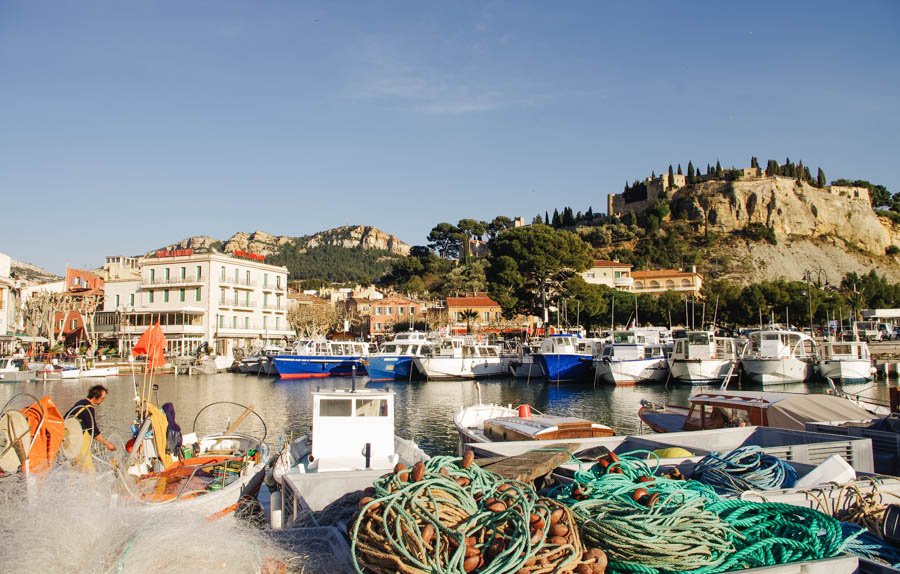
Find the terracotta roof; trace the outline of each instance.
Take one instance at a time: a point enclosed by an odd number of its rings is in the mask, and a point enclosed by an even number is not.
[[[459,297],[447,297],[447,304],[448,308],[453,307],[499,307],[499,304],[494,301],[489,297],[484,295],[477,295],[479,296]]]
[[[617,261],[607,260],[594,260],[592,266],[593,268],[602,267],[625,267],[630,268],[631,264],[621,262]]]
[[[691,272],[687,272],[671,269],[669,270],[656,270],[634,271],[632,273],[632,278],[636,280],[640,279],[651,278],[676,277],[692,277],[699,274]]]

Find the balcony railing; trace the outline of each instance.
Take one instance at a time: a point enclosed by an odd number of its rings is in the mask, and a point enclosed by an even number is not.
[[[194,276],[187,276],[185,277],[176,277],[167,279],[163,277],[142,278],[142,287],[163,286],[183,285],[190,284],[204,284],[204,279]]]
[[[286,311],[286,305],[282,303],[283,304],[271,303],[267,303],[262,306],[262,309],[265,310]]]
[[[219,283],[223,285],[228,285],[246,288],[255,288],[259,284],[255,281],[248,281],[245,279],[235,279],[234,277],[228,278],[230,277],[221,278],[220,276]]]

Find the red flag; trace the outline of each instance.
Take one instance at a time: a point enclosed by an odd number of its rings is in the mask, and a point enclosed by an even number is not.
[[[132,355],[136,356],[141,355],[147,355],[147,360],[148,368],[152,369],[164,365],[166,360],[165,356],[166,340],[161,328],[159,321],[155,325],[151,325],[141,336],[132,350]]]

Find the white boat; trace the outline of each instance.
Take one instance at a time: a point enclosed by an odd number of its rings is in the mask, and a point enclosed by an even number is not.
[[[517,407],[481,403],[461,408],[453,419],[459,436],[459,455],[465,454],[466,445],[477,443],[528,440],[541,441],[614,436],[615,432],[611,427],[576,417],[550,415],[537,412],[528,405],[521,405]]]
[[[595,378],[609,384],[622,385],[630,385],[644,383],[664,382],[669,375],[667,356],[670,348],[659,341],[659,331],[634,330],[613,332],[613,342],[604,346],[599,356],[594,358]]]
[[[819,347],[820,353],[818,361],[818,369],[821,376],[837,383],[861,383],[873,380],[875,370],[872,364],[868,343],[864,341],[827,341]]]
[[[0,381],[7,382],[18,382],[34,380],[37,376],[36,371],[27,370],[24,357],[10,357],[0,358]]]
[[[75,366],[71,365],[65,365],[57,363],[48,363],[36,371],[37,378],[42,381],[68,379],[78,379],[81,375],[81,370]]]
[[[416,368],[429,379],[470,379],[502,376],[508,374],[500,355],[500,347],[482,342],[470,337],[448,337],[441,341],[440,345],[432,349],[428,355],[413,358]]]
[[[719,384],[727,377],[737,374],[738,358],[738,349],[735,340],[729,337],[716,337],[713,331],[687,331],[683,337],[675,340],[673,350],[669,359],[669,365],[672,378],[677,382],[701,385]]]
[[[591,382],[593,373],[592,364],[593,357],[598,354],[603,344],[602,340],[590,338],[584,338],[579,334],[554,334],[543,339],[540,348],[534,355],[534,360],[537,361],[546,379],[552,382]]]
[[[805,382],[810,376],[817,356],[815,341],[803,332],[778,329],[750,332],[749,343],[745,348],[741,358],[741,367],[750,382],[765,385]]]
[[[268,346],[258,349],[241,359],[238,366],[238,370],[243,374],[262,375],[277,375],[277,370],[273,361],[274,357],[284,352],[283,348],[275,346]]]
[[[358,390],[337,390],[313,392],[313,416],[311,433],[294,440],[283,448],[265,482],[272,488],[276,488],[271,500],[271,526],[276,529],[286,526],[293,526],[310,513],[319,511],[346,494],[371,486],[374,480],[391,470],[399,463],[409,466],[430,457],[414,442],[394,435],[394,392],[372,389]]]

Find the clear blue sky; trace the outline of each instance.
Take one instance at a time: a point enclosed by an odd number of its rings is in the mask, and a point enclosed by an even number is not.
[[[521,215],[530,221],[536,214],[567,206],[605,212],[607,195],[672,163],[748,165],[750,155],[822,166],[828,178],[863,178],[900,192],[900,38],[900,2],[377,2],[157,2],[16,0],[0,2],[0,251],[61,274],[67,266],[99,266],[106,254],[137,254],[196,234],[225,239],[235,232],[256,230],[299,236],[346,224],[370,224],[419,246],[436,223]]]

